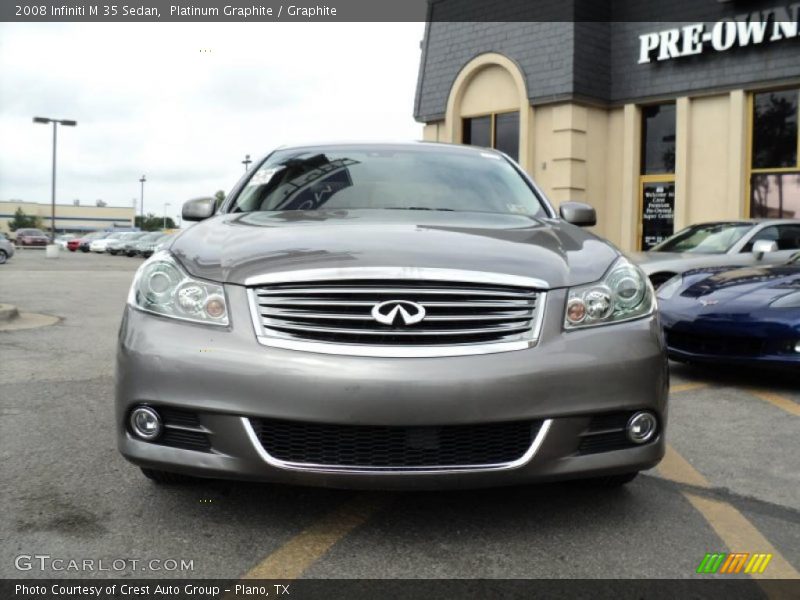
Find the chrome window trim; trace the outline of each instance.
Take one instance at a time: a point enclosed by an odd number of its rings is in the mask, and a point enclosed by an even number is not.
[[[521,457],[512,462],[480,465],[447,465],[436,467],[405,467],[401,468],[387,467],[369,467],[326,465],[310,463],[299,463],[280,460],[270,455],[263,447],[248,417],[241,417],[241,422],[249,439],[256,451],[263,460],[272,467],[283,470],[319,473],[328,473],[367,475],[424,475],[475,473],[510,470],[522,467],[531,461],[543,443],[552,423],[552,419],[545,419],[542,424],[530,447]]]
[[[547,282],[538,278],[490,272],[439,268],[411,267],[347,267],[343,268],[324,268],[277,272],[248,277],[243,283],[247,287],[280,283],[291,283],[309,281],[343,280],[354,279],[407,279],[434,280],[452,282],[505,285],[546,290],[551,288]]]
[[[250,314],[257,341],[263,346],[287,350],[356,357],[403,358],[426,358],[480,355],[522,350],[536,346],[539,340],[547,303],[547,292],[538,290],[534,318],[529,337],[523,340],[434,346],[349,344],[298,340],[265,335],[258,309],[258,298],[255,286],[283,283],[296,283],[310,281],[322,281],[364,279],[390,279],[433,280],[452,282],[506,285],[549,290],[547,282],[536,278],[479,271],[430,268],[402,267],[349,267],[345,268],[325,268],[273,273],[250,277],[245,280]]]

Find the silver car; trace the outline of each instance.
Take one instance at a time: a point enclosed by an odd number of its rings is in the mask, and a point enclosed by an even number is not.
[[[651,280],[654,286],[658,287],[674,276],[696,268],[723,266],[744,266],[756,264],[776,264],[785,262],[800,249],[800,220],[780,219],[746,220],[702,223],[687,227],[654,247],[648,252],[630,254],[631,258],[641,267]]]
[[[0,233],[0,264],[5,264],[7,260],[13,257],[15,250],[14,245],[4,234]]]
[[[609,243],[579,227],[595,224],[594,209],[581,203],[563,203],[558,213],[524,172],[503,153],[471,147],[420,143],[293,147],[274,151],[248,172],[217,211],[211,197],[185,203],[182,219],[202,222],[180,232],[136,271],[120,328],[116,375],[116,421],[120,453],[159,483],[190,476],[244,479],[343,487],[402,488],[477,487],[579,477],[618,486],[658,463],[664,454],[669,370],[652,286],[642,272]]]

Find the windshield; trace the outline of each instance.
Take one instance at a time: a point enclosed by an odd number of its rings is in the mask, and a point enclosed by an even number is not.
[[[323,209],[380,209],[462,211],[536,215],[546,215],[545,209],[535,193],[510,162],[494,152],[482,152],[464,148],[439,146],[353,146],[298,149],[275,152],[253,175],[231,208],[231,212],[316,210]]]
[[[691,226],[681,231],[650,249],[652,252],[703,253],[713,254],[718,253],[725,253],[733,247],[754,225],[750,223],[710,223]]]

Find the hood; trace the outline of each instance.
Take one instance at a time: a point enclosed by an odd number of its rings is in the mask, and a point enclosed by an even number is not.
[[[681,272],[694,268],[708,266],[723,265],[730,262],[730,256],[724,253],[686,253],[664,252],[631,252],[626,255],[649,275],[662,270],[669,270]]]
[[[405,267],[462,269],[534,277],[544,280],[553,288],[588,283],[600,279],[619,254],[613,246],[586,231],[558,220],[538,219],[525,215],[403,210],[333,210],[319,211],[260,212],[220,215],[202,222],[176,236],[169,249],[192,275],[214,281],[243,284],[248,277],[277,272],[332,267]]]
[[[709,312],[747,311],[758,308],[763,308],[784,295],[800,292],[800,265],[786,265],[750,267],[735,269],[705,269],[685,274],[685,283],[678,295],[682,303],[697,302],[706,307]]]

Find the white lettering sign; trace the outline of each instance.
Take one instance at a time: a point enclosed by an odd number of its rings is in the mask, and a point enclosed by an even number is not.
[[[760,44],[765,41],[772,42],[800,37],[800,1],[785,8],[777,8],[743,15],[730,19],[724,19],[710,25],[698,23],[640,35],[639,64],[649,63],[654,60],[660,61],[700,54],[709,46],[715,51],[723,52],[735,47],[743,47]]]

